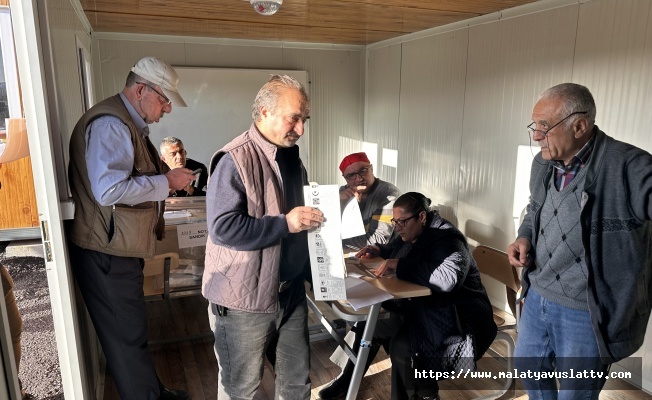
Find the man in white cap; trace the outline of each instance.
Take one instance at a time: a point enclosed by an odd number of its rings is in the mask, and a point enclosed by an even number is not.
[[[68,172],[75,209],[74,219],[67,227],[70,260],[77,281],[106,357],[107,364],[122,399],[190,399],[189,393],[165,388],[158,378],[147,345],[148,333],[146,307],[143,295],[143,259],[154,256],[156,238],[161,239],[164,226],[163,215],[164,201],[170,190],[180,190],[195,179],[188,168],[176,168],[162,175],[160,158],[149,138],[148,124],[158,121],[175,106],[187,106],[177,90],[178,75],[168,63],[153,57],[145,57],[137,62],[129,74],[123,91],[96,104],[82,116],[73,131],[70,141],[70,163]]]

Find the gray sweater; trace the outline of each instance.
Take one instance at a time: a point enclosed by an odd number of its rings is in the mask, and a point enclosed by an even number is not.
[[[588,272],[587,287],[587,303],[601,356],[615,362],[632,354],[642,345],[652,306],[652,190],[652,155],[636,147],[609,137],[596,126],[596,142],[591,159],[585,168],[587,173],[581,199],[580,225]],[[531,198],[524,219],[517,236],[529,239],[534,250],[539,239],[541,208],[547,194],[548,184],[554,168],[538,154],[532,164],[530,183]],[[530,266],[523,269],[523,292],[525,296],[530,285]]]

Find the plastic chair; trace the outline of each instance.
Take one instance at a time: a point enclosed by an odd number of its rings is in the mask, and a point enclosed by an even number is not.
[[[520,281],[518,271],[509,263],[507,253],[487,246],[479,245],[473,252],[473,256],[481,273],[494,279],[505,286],[508,304],[515,318],[516,322],[512,324],[506,323],[505,319],[498,315],[494,308],[494,320],[498,327],[498,332],[495,341],[501,341],[505,343],[507,348],[507,371],[513,370],[513,358],[515,346],[514,338],[506,330],[512,330],[517,331],[517,327],[520,316],[520,306],[517,307],[518,296],[520,292]],[[508,379],[503,387],[500,391],[480,398],[483,399],[495,399],[500,398],[506,394],[512,389],[513,383],[513,379]],[[496,352],[490,349],[489,351],[495,355],[499,356]]]

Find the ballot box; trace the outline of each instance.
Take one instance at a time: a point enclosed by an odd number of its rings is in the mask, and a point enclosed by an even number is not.
[[[205,197],[188,197],[184,198],[166,198],[166,210],[164,214],[165,222],[165,236],[162,241],[158,241],[156,247],[156,254],[173,253],[178,254],[179,260],[178,267],[170,272],[170,287],[176,287],[199,286],[203,275],[206,244],[208,237],[206,221],[206,204]]]

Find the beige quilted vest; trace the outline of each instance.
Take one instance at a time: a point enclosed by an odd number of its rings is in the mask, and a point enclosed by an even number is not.
[[[202,294],[211,302],[228,308],[257,313],[276,313],[278,308],[279,269],[281,252],[281,243],[262,249],[250,251],[237,251],[213,243],[209,237],[206,248],[205,270],[203,277]],[[267,141],[252,123],[252,127],[213,155],[210,165],[214,166],[224,154],[229,153],[234,161],[240,177],[244,185],[248,201],[248,214],[256,218],[261,218],[266,215],[281,215],[282,189],[280,174],[275,159],[277,149],[275,145]]]

